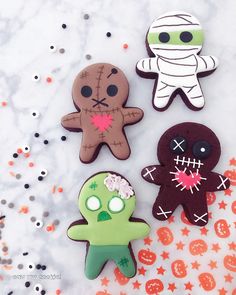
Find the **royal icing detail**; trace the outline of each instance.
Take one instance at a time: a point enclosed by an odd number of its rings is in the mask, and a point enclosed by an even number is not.
[[[218,61],[216,57],[212,56],[200,56],[199,54],[202,48],[204,38],[202,28],[198,20],[193,16],[184,12],[171,12],[162,15],[153,22],[150,27],[147,34],[147,47],[149,52],[151,52],[153,57],[141,59],[137,64],[137,72],[142,76],[149,77],[153,73],[158,74],[158,81],[154,89],[153,104],[156,109],[161,111],[166,109],[170,104],[174,95],[178,93],[182,96],[187,106],[195,111],[203,108],[205,101],[197,76],[213,70],[218,66]]]
[[[108,176],[104,179],[104,183],[108,190],[112,192],[116,190],[121,197],[121,198],[125,199],[129,199],[130,197],[134,195],[134,193],[133,189],[126,180],[122,178],[119,176],[112,174],[108,174]]]
[[[129,93],[129,84],[125,75],[119,68],[111,64],[103,63],[97,63],[84,68],[77,76],[74,82],[72,92],[73,99],[77,112],[70,113],[62,118],[61,123],[64,128],[73,132],[83,132],[83,134],[80,151],[80,158],[82,162],[89,163],[95,160],[102,145],[106,144],[112,153],[116,158],[124,160],[128,158],[130,154],[130,149],[124,129],[124,126],[134,124],[141,120],[143,116],[143,112],[140,108],[124,107]]]
[[[95,279],[99,274],[108,260],[113,260],[123,275],[129,278],[134,276],[136,272],[136,265],[130,244],[131,240],[142,238],[149,234],[150,228],[143,220],[132,219],[131,216],[135,208],[135,196],[133,191],[127,180],[119,174],[104,172],[100,172],[87,180],[83,185],[79,197],[79,208],[84,219],[72,223],[68,230],[68,237],[73,240],[78,241],[84,241],[89,242],[87,249],[85,268],[85,275],[90,279]],[[126,198],[122,198],[119,196],[114,195],[114,190],[120,188],[122,193]],[[132,199],[127,197],[132,193]],[[108,184],[109,188],[104,183]]]
[[[230,182],[228,178],[212,171],[218,162],[220,155],[220,144],[218,138],[210,129],[203,125],[195,123],[188,122],[173,126],[162,135],[158,144],[158,159],[162,165],[153,165],[146,167],[142,170],[142,177],[149,182],[154,183],[161,186],[158,196],[153,206],[153,216],[159,220],[165,220],[169,218],[180,204],[183,206],[186,216],[191,223],[200,226],[206,225],[208,221],[208,217],[206,193],[221,190],[229,188]]]

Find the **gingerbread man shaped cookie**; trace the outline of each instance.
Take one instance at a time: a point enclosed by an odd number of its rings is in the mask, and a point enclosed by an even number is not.
[[[126,77],[120,69],[113,65],[105,63],[99,63],[88,66],[79,73],[74,82],[72,93],[74,104],[78,111],[64,116],[61,121],[63,127],[70,131],[83,132],[82,142],[80,152],[80,158],[82,162],[89,163],[95,160],[102,144],[106,144],[116,158],[124,160],[128,158],[130,154],[130,148],[124,132],[124,126],[136,123],[142,119],[143,115],[143,111],[138,108],[132,108],[124,107],[129,93],[129,85]]]
[[[151,25],[147,34],[146,46],[150,58],[141,59],[137,64],[137,73],[141,76],[147,78],[155,78],[156,80],[153,92],[153,107],[159,111],[163,111],[167,109],[177,94],[181,96],[188,107],[193,110],[198,110],[202,109],[205,103],[204,97],[201,88],[199,84],[198,77],[204,76],[211,73],[218,65],[218,59],[213,56],[200,56],[199,54],[203,45],[204,37],[202,28],[198,20],[193,16],[184,12],[171,12],[160,16]]]
[[[220,157],[221,152],[220,143],[217,137],[210,129],[203,125],[189,122],[176,125],[169,129],[162,135],[158,144],[157,154],[161,165],[152,165],[144,168],[141,173],[143,178],[147,181],[161,186],[158,196],[153,206],[153,216],[159,220],[165,220],[169,218],[180,203],[183,206],[186,216],[191,223],[195,225],[202,226],[206,225],[208,221],[208,212],[206,196],[206,192],[211,192],[228,189],[230,185],[229,178],[217,173],[211,171],[216,165]]]
[[[136,219],[131,216],[135,208],[135,194],[129,182],[122,176],[113,172],[100,172],[87,180],[84,184],[80,192],[78,205],[81,213],[85,219],[83,219],[73,222],[68,229],[68,237],[73,240],[78,241],[88,241],[85,268],[85,273],[88,279],[95,279],[102,270],[108,260],[113,260],[121,272],[127,277],[133,277],[136,272],[136,262],[131,247],[130,241],[136,239],[142,238],[149,234],[150,228],[147,223],[141,219]]]

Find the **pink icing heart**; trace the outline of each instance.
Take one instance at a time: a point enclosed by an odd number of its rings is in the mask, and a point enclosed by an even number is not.
[[[187,175],[184,171],[180,171],[176,174],[176,178],[178,183],[181,183],[181,186],[186,188],[188,190],[199,183],[201,179],[201,175],[198,173],[192,173],[191,175]]]
[[[112,124],[112,115],[105,114],[103,115],[93,115],[91,118],[91,123],[99,129],[99,130],[103,132],[104,131],[108,129]]]

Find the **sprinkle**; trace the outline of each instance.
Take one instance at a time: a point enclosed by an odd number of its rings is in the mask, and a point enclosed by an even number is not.
[[[61,290],[59,289],[56,290],[56,295],[60,295],[61,294]]]
[[[107,32],[106,35],[107,37],[111,37],[111,33],[109,32]]]
[[[1,204],[5,205],[6,204],[6,200],[4,199],[2,199],[1,202]]]
[[[17,152],[16,154],[15,152],[13,155],[13,158],[17,158],[18,156]]]
[[[8,206],[10,208],[14,208],[14,203],[9,203]]]
[[[26,283],[25,281],[25,286],[26,288],[30,287],[30,282],[28,280]]]
[[[31,186],[28,184],[24,184],[24,188],[27,189]]]
[[[15,177],[15,173],[11,171],[10,170],[9,174],[14,177]]]
[[[43,217],[48,217],[50,215],[48,211],[46,211],[43,213]]]
[[[53,224],[56,226],[60,224],[60,222],[57,218],[56,220],[54,220]]]
[[[12,295],[13,293],[13,291],[12,291],[7,294],[8,295]]]
[[[23,252],[23,256],[26,256],[30,253],[27,252]]]
[[[85,54],[87,55],[85,56],[87,60],[89,60],[93,57],[89,54]]]
[[[38,181],[42,181],[43,179],[42,175],[41,177],[40,175],[38,178]]]
[[[5,101],[4,101],[0,104],[4,107],[7,106],[7,102]]]
[[[16,179],[20,179],[21,177],[21,173],[20,175],[19,173],[15,175]]]
[[[47,266],[46,268],[46,265],[42,265],[41,268],[42,270],[46,270]]]
[[[13,166],[14,164],[14,162],[13,161],[9,161],[8,164],[9,166]]]
[[[36,267],[36,269],[39,269],[37,270],[41,269],[41,264],[37,264]]]
[[[4,218],[7,216],[4,215],[0,216],[0,220],[4,219]]]
[[[51,83],[52,82],[52,78],[51,77],[47,77],[46,80],[47,83]]]
[[[45,289],[44,291],[43,289],[41,292],[41,295],[45,295],[46,293]]]
[[[35,197],[34,196],[30,196],[29,199],[30,201],[34,201],[35,199]]]
[[[52,193],[55,193],[56,190],[56,186],[54,185],[52,189]]]
[[[128,44],[126,43],[124,43],[123,46],[124,49],[128,49]]]
[[[28,206],[22,206],[19,211],[19,213],[27,214],[29,211],[29,210]]]
[[[50,142],[48,140],[44,140],[44,144],[46,145]]]
[[[67,137],[66,139],[66,136],[62,136],[61,139],[62,141],[66,141]]]
[[[23,269],[24,265],[23,267],[23,264],[18,264],[17,268],[19,269]]]
[[[58,190],[59,193],[62,193],[63,192],[63,188],[61,187],[59,187]]]
[[[46,228],[46,229],[48,232],[53,231],[55,230],[55,226],[52,224],[53,225],[48,225]]]
[[[84,19],[87,20],[88,20],[90,16],[88,15],[90,14],[84,14]]]
[[[34,135],[37,139],[40,135],[40,134],[36,132]]]
[[[59,53],[64,54],[65,53],[65,49],[64,48],[60,48],[59,51]]]
[[[34,167],[34,163],[33,162],[29,162],[28,166],[30,167]]]
[[[31,222],[35,222],[36,220],[36,218],[34,217],[32,217],[30,218]]]
[[[30,153],[25,153],[24,156],[26,158],[30,157]]]
[[[63,23],[62,26],[63,29],[66,29],[67,27],[67,25]]]
[[[18,154],[20,154],[24,151],[20,148],[18,148],[17,151]]]
[[[4,246],[2,249],[3,252],[7,252],[8,251],[8,247]]]

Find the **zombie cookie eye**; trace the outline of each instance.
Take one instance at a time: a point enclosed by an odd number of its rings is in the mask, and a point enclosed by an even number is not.
[[[192,33],[191,33],[187,31],[183,31],[185,32],[181,32],[180,36],[180,40],[185,43],[186,43],[190,42],[193,38],[193,37]]]
[[[125,206],[124,202],[121,198],[117,197],[113,197],[109,202],[108,205],[108,209],[113,213],[117,213],[121,212],[124,208]]]
[[[57,49],[58,48],[54,45],[50,45],[49,50],[51,51],[49,52],[55,53]]]
[[[181,154],[185,152],[187,148],[187,142],[185,138],[180,136],[177,137],[172,139],[170,143],[170,147],[171,151],[175,154]]]
[[[161,43],[165,43],[169,42],[170,38],[170,35],[166,32],[161,32],[159,35],[159,40]]]
[[[90,97],[92,94],[92,88],[89,86],[84,86],[81,88],[81,92],[82,96],[86,97]]]
[[[36,284],[34,287],[34,291],[37,293],[41,292],[42,290],[43,289],[41,284]]]
[[[40,220],[36,220],[35,223],[34,223],[36,228],[42,228],[43,226],[43,222]]]
[[[107,93],[108,95],[113,97],[114,96],[118,93],[118,87],[115,85],[109,85],[107,88]]]
[[[101,208],[101,202],[99,198],[95,196],[91,196],[87,199],[86,204],[87,208],[92,211],[95,211]]]
[[[211,151],[211,146],[208,142],[204,141],[199,141],[195,143],[193,147],[193,154],[198,158],[202,159],[206,158],[210,155]]]

